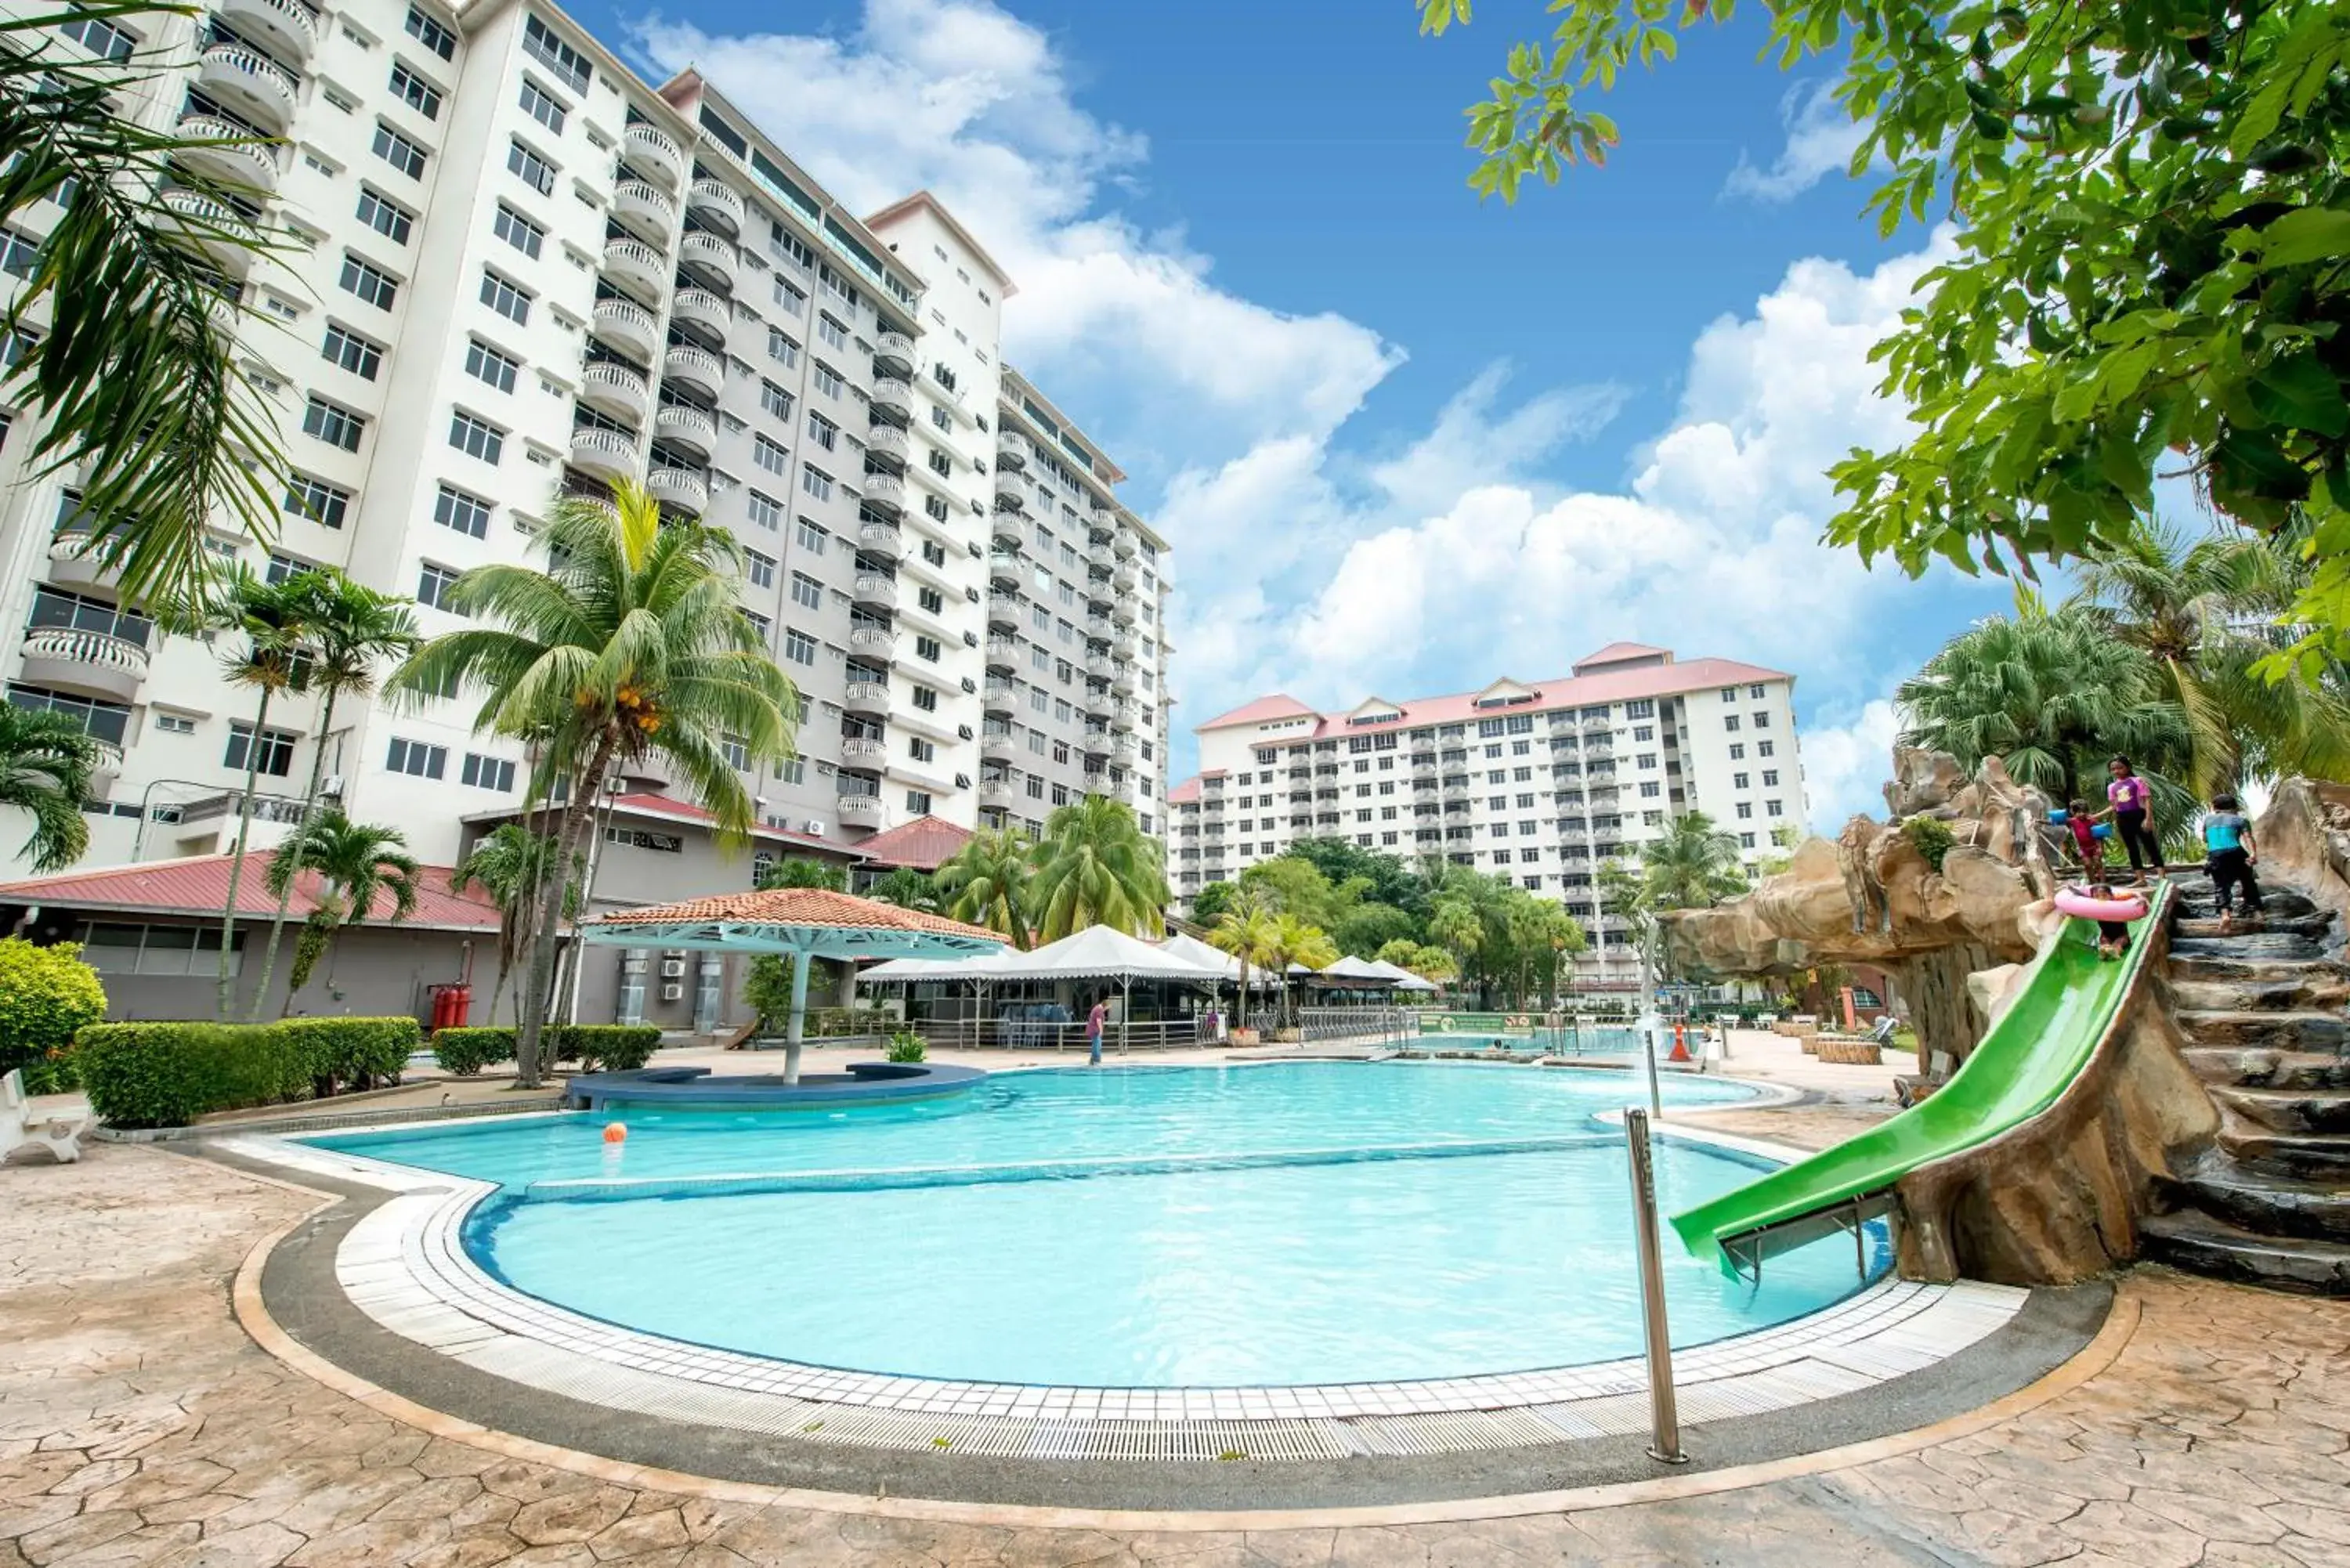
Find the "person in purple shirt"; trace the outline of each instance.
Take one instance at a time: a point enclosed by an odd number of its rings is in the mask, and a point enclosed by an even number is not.
[[[2117,755],[2109,760],[2108,808],[2098,815],[2112,817],[2116,836],[2121,840],[2137,880],[2143,882],[2147,870],[2159,876],[2165,871],[2152,818],[2150,787],[2126,757]]]
[[[1106,999],[1097,999],[1087,1018],[1086,1032],[1088,1045],[1089,1065],[1098,1067],[1102,1060],[1102,1044],[1107,1021]]]

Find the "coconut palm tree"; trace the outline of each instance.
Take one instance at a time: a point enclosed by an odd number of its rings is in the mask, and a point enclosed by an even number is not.
[[[1649,909],[1708,909],[1746,890],[1748,882],[1740,860],[1741,846],[1735,835],[1719,828],[1707,814],[1690,811],[1669,820],[1665,835],[1644,845],[1640,853],[1640,875]]]
[[[935,913],[940,909],[939,892],[931,876],[911,867],[899,867],[875,880],[865,891],[865,897],[903,909]]]
[[[267,722],[273,703],[282,695],[305,691],[309,670],[307,653],[309,592],[296,577],[271,584],[240,565],[226,577],[217,597],[205,604],[175,608],[163,623],[172,630],[228,634],[235,639],[224,667],[230,683],[256,692],[256,709],[244,747],[244,776],[233,842],[216,984],[216,1017],[225,1023],[234,1013],[235,914],[256,798],[259,770],[267,746]]]
[[[1469,898],[1454,891],[1440,895],[1432,905],[1428,931],[1433,942],[1451,957],[1456,977],[1466,977],[1471,962],[1485,944],[1485,925],[1482,914]]]
[[[14,336],[21,355],[0,382],[13,403],[43,416],[30,455],[44,473],[76,468],[85,510],[115,524],[91,535],[91,554],[118,574],[126,597],[155,607],[208,600],[218,582],[207,529],[224,516],[258,541],[273,535],[283,472],[272,404],[241,368],[234,336],[243,306],[208,251],[269,252],[277,244],[244,215],[264,194],[201,171],[175,155],[190,146],[224,144],[144,127],[121,110],[150,92],[161,58],[145,51],[119,61],[96,57],[59,37],[58,22],[186,16],[183,6],[78,0],[68,8],[32,6],[0,21],[0,223],[47,201],[61,202],[0,328],[36,323],[37,330]]]
[[[1263,951],[1263,962],[1281,978],[1284,1015],[1295,1017],[1294,994],[1288,971],[1294,964],[1317,971],[1337,961],[1339,954],[1336,945],[1325,931],[1292,914],[1281,913],[1273,916]]]
[[[549,565],[494,564],[471,569],[452,588],[451,605],[478,624],[434,639],[406,661],[386,689],[413,697],[459,683],[484,693],[475,729],[512,737],[550,736],[537,785],[567,781],[554,859],[540,892],[517,1043],[518,1082],[536,1086],[567,876],[611,769],[657,753],[711,816],[722,841],[743,842],[755,823],[755,806],[728,751],[738,742],[754,763],[779,765],[792,756],[797,695],[739,605],[741,553],[729,534],[691,521],[667,520],[640,483],[615,482],[608,500],[568,493],[553,503],[535,543]]]
[[[2350,778],[2350,709],[2338,691],[2319,689],[2300,679],[2272,680],[2258,666],[2279,647],[2274,621],[2296,601],[2309,576],[2307,566],[2265,539],[2229,530],[2189,541],[2177,529],[2147,521],[2123,542],[2095,547],[2077,573],[2078,588],[2066,611],[2147,657],[2158,672],[2158,685],[2184,718],[2189,753],[2180,781],[2202,796],[2236,790],[2251,774],[2297,774],[2329,779]]]
[[[1272,949],[1279,912],[1273,896],[1262,887],[1245,886],[1235,890],[1210,929],[1207,940],[1211,945],[1233,957],[1238,961],[1240,997],[1238,1023],[1247,1028],[1251,968],[1273,964]]]
[[[338,700],[346,694],[363,695],[373,687],[379,668],[387,660],[405,657],[421,644],[411,600],[368,588],[337,570],[301,572],[287,581],[307,599],[303,613],[307,687],[322,696],[322,711],[314,738],[311,765],[296,836],[304,835],[317,817],[326,761]],[[280,893],[252,1007],[252,1019],[257,1023],[276,960],[288,908],[291,882]]]
[[[0,805],[22,811],[32,818],[31,833],[19,852],[36,872],[55,871],[73,864],[87,849],[88,833],[83,805],[89,794],[90,777],[102,760],[101,744],[68,714],[0,702]]]
[[[295,995],[307,984],[318,960],[329,952],[341,931],[368,920],[380,894],[390,897],[390,923],[400,923],[414,913],[420,889],[418,863],[405,852],[404,836],[390,826],[353,823],[339,811],[328,811],[274,851],[265,873],[265,886],[283,899],[288,898],[301,872],[315,872],[321,883],[315,908],[297,942],[281,1016],[290,1012]]]
[[[1097,923],[1142,937],[1163,936],[1163,909],[1171,898],[1164,878],[1159,846],[1141,833],[1131,808],[1108,796],[1091,795],[1055,810],[1033,852],[1032,901],[1038,940],[1050,942]]]
[[[790,856],[762,867],[754,879],[760,889],[808,888],[834,891],[847,891],[847,873],[844,865],[805,856]]]
[[[499,971],[485,1016],[494,1024],[501,997],[523,958],[537,893],[547,874],[546,866],[556,848],[553,838],[516,823],[505,823],[485,835],[452,870],[451,888],[456,893],[478,886],[501,911],[497,945]],[[579,886],[575,875],[567,899],[565,919],[575,919],[580,905]],[[519,1024],[521,989],[516,987],[516,1021]]]
[[[974,832],[953,856],[941,865],[935,876],[936,885],[948,900],[946,914],[1003,933],[1014,948],[1026,949],[1031,939],[1028,919],[1032,845],[1011,828],[982,828]]]

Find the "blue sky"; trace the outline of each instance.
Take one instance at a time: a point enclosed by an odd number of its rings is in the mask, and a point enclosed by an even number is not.
[[[1904,425],[1864,360],[1941,240],[1917,227],[1880,243],[1844,169],[1851,143],[1817,67],[1790,78],[1756,60],[1758,21],[1690,34],[1678,64],[1624,82],[1607,103],[1626,139],[1612,162],[1505,205],[1471,194],[1461,115],[1540,6],[1488,0],[1469,29],[1422,40],[1404,0],[1132,5],[1055,0],[858,0],[777,7],[714,0],[680,10],[577,7],[653,74],[694,63],[843,197],[868,210],[920,185],[938,192],[1016,275],[1008,353],[1128,466],[1128,497],[1176,546],[1177,777],[1192,760],[1188,726],[1272,689],[1326,706],[1559,675],[1577,657],[1621,636],[1794,671],[1815,828],[1872,805],[1886,765],[1892,685],[1954,629],[2006,602],[2004,586],[1906,580],[1815,543],[1833,501],[1819,471],[1856,442],[1890,443]]]

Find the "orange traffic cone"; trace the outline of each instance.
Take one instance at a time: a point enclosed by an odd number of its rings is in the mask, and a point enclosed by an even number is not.
[[[1677,1020],[1674,1025],[1674,1044],[1668,1060],[1676,1063],[1688,1063],[1693,1060],[1687,1047],[1684,1023]]]

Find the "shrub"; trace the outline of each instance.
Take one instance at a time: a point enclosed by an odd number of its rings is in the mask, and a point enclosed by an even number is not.
[[[317,1075],[333,1088],[354,1089],[396,1081],[421,1039],[421,1028],[413,1018],[402,1017],[308,1017],[285,1020],[271,1027],[296,1039],[320,1066]]]
[[[432,1044],[436,1063],[442,1071],[465,1077],[478,1075],[485,1065],[513,1060],[515,1051],[515,1031],[510,1027],[444,1027],[432,1033]]]
[[[885,1054],[886,1060],[891,1063],[920,1063],[926,1059],[926,1043],[920,1035],[911,1031],[902,1031],[890,1035]]]
[[[661,1031],[652,1024],[572,1025],[547,1031],[541,1036],[552,1062],[579,1061],[584,1071],[622,1071],[641,1067],[659,1045]],[[432,1037],[436,1061],[442,1070],[460,1075],[473,1075],[489,1064],[512,1061],[515,1054],[517,1031],[511,1027],[442,1028]]]
[[[75,1086],[74,1069],[67,1058],[78,1030],[103,1018],[107,1002],[97,971],[80,959],[80,944],[62,943],[43,948],[18,937],[0,940],[0,1075],[24,1066],[28,1092],[49,1093]]]
[[[421,1034],[414,1020],[404,1018],[293,1018],[265,1026],[187,1023],[92,1023],[80,1030],[71,1056],[96,1112],[109,1125],[126,1127],[183,1126],[206,1113],[308,1098],[333,1089],[395,1078]]]
[[[1952,831],[1944,821],[1927,816],[1911,816],[1901,825],[1901,833],[1925,859],[1933,871],[1940,873],[1947,855],[1955,843]]]

